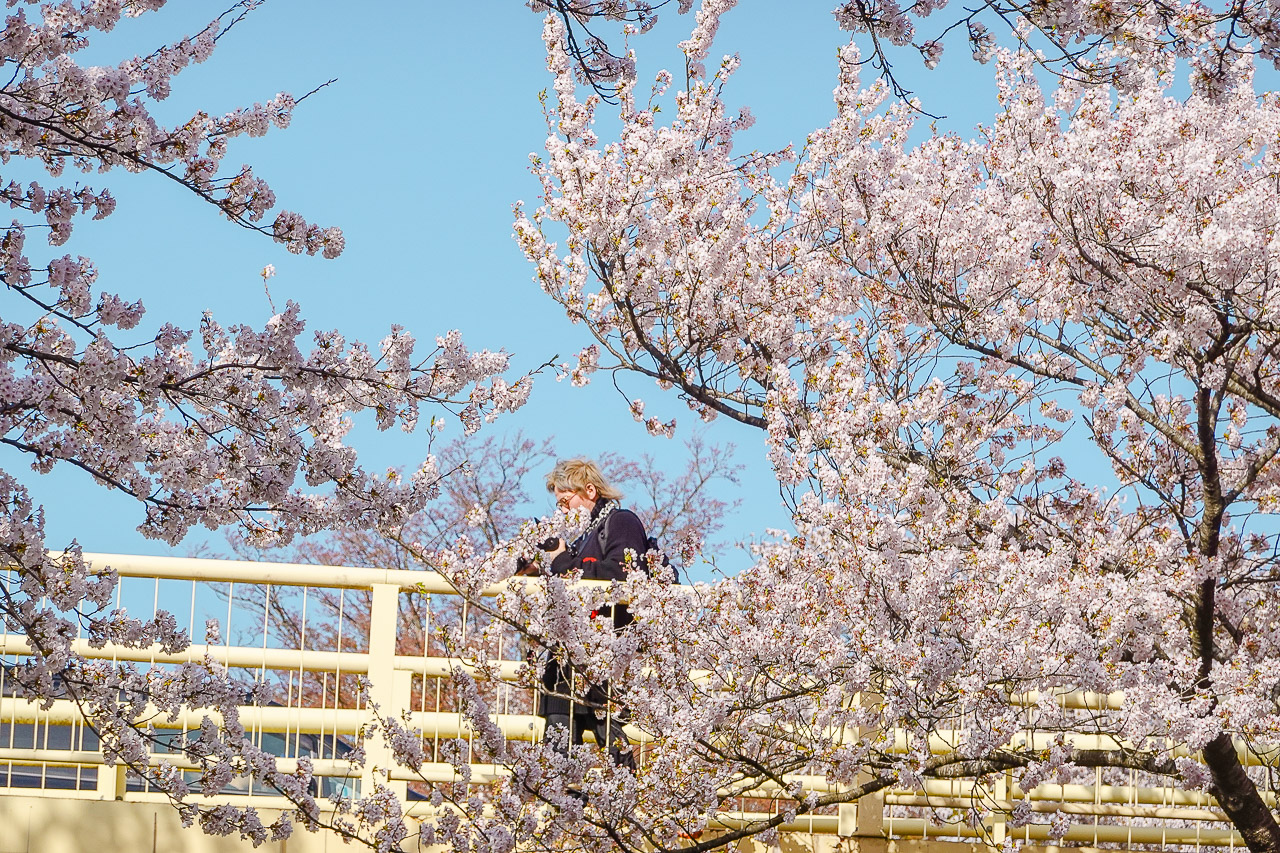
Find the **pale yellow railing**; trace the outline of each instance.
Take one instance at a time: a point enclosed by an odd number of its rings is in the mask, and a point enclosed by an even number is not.
[[[451,619],[465,638],[471,614],[444,579],[430,572],[201,559],[90,554],[93,564],[109,564],[122,577],[117,601],[134,615],[147,616],[148,606],[175,612],[197,638],[211,614],[223,623],[224,643],[195,645],[178,654],[90,646],[86,639],[75,642],[75,651],[88,657],[161,664],[212,659],[254,680],[275,685],[275,703],[246,706],[240,711],[243,726],[280,754],[282,770],[306,754],[325,784],[354,791],[370,784],[374,767],[394,767],[389,749],[376,737],[365,740],[365,768],[353,768],[341,755],[371,718],[354,688],[355,677],[367,677],[372,702],[422,731],[428,760],[421,773],[392,772],[392,786],[405,798],[413,781],[454,781],[454,768],[439,758],[442,741],[472,737],[464,716],[450,706],[446,679],[455,667],[470,665],[433,647],[432,636],[441,619]],[[867,850],[910,844],[1001,844],[1008,838],[1033,846],[1053,843],[1044,820],[1014,829],[1005,816],[1025,800],[1037,817],[1060,813],[1072,822],[1064,842],[1120,848],[1136,845],[1232,848],[1243,844],[1208,794],[1168,788],[1105,784],[1100,771],[1093,785],[1044,785],[1021,792],[1009,777],[985,786],[971,781],[927,782],[922,790],[891,790],[829,814],[798,818],[783,830],[809,835],[814,849],[856,837]],[[0,675],[0,794],[146,802],[164,799],[103,761],[73,702],[59,699],[47,708],[11,696]],[[531,740],[543,736],[530,692],[517,684],[524,650],[515,645],[487,650],[500,680],[490,686],[495,721],[509,740]],[[978,800],[993,814],[982,826],[937,825],[939,810],[963,811]],[[1123,697],[1065,694],[1057,700],[1077,709],[1118,707]],[[0,656],[9,663],[30,652],[24,636],[0,634]],[[154,724],[180,733],[199,726],[203,714],[185,713]],[[219,795],[231,802],[267,805],[278,799],[265,792],[250,790]],[[721,813],[719,823],[727,829],[760,817],[757,812]],[[1082,748],[1113,748],[1113,741],[1082,733],[1070,738]],[[500,766],[474,765],[472,779],[479,784],[504,772]],[[1049,744],[1046,734],[1028,731],[1014,737],[1030,745]],[[822,778],[801,778],[808,790],[831,790]],[[155,760],[195,769],[179,755],[157,755]],[[951,748],[944,732],[929,744],[939,754]],[[1034,704],[1038,696],[1011,696],[1011,704]],[[906,750],[906,735],[898,734],[894,748]],[[417,614],[424,624],[414,627],[404,614]],[[762,788],[747,797],[767,798],[772,791]]]

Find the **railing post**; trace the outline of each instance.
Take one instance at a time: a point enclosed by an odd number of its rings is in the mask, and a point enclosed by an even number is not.
[[[127,769],[121,762],[113,765],[101,764],[97,769],[97,781],[96,790],[100,800],[123,800],[127,791]]]
[[[884,853],[887,849],[887,841],[883,835],[884,794],[881,790],[861,797],[857,802],[841,804],[838,808],[838,827],[837,832],[840,837],[853,839],[855,843],[853,849],[862,853]],[[856,781],[860,784],[870,778],[870,774],[860,773]]]
[[[854,843],[852,849],[858,853],[885,853],[889,847],[883,832],[883,824],[885,803],[883,790],[879,790],[859,798],[856,802],[841,804],[838,808],[837,833],[839,837],[852,839]],[[853,698],[853,703],[867,707],[876,707],[883,701],[879,693],[857,693]],[[863,769],[855,779],[855,784],[860,785],[870,780],[873,775]],[[869,728],[857,728],[856,733],[859,739],[875,735],[876,730]]]
[[[394,668],[400,587],[395,584],[372,584],[369,619],[369,699],[378,706],[380,714],[385,718],[398,717],[409,703],[408,678],[399,678]],[[383,732],[379,731],[365,742],[366,762],[361,775],[361,795],[366,796],[373,791],[375,781],[387,786],[403,801],[407,795],[407,784],[402,781],[391,781],[389,775],[395,764],[390,747]]]

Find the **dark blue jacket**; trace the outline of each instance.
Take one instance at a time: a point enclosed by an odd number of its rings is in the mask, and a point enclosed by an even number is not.
[[[555,557],[551,565],[551,573],[557,575],[566,574],[576,569],[581,571],[584,580],[619,580],[625,578],[627,570],[637,568],[639,559],[648,549],[645,531],[640,519],[629,509],[615,508],[600,526],[591,528],[580,538]],[[605,501],[598,501],[592,513],[593,520],[604,507]],[[600,534],[602,529],[607,530],[603,547]],[[630,562],[626,561],[628,549],[632,552]]]
[[[563,575],[579,569],[586,580],[619,580],[625,578],[629,570],[638,570],[640,560],[648,549],[644,526],[634,512],[616,507],[601,524],[593,527],[554,558],[549,571],[555,575]],[[550,693],[571,694],[571,670],[552,659],[544,669],[542,681],[546,692],[540,696],[539,711],[542,715],[572,713],[569,699]],[[590,686],[585,697],[581,697],[575,710],[580,713],[594,707],[603,707],[608,697],[608,684]],[[625,605],[615,605],[596,612],[594,618],[612,618],[615,630],[622,629],[633,620]],[[607,503],[603,500],[598,500],[591,516],[594,521]],[[607,529],[603,548],[600,539],[601,529]],[[628,561],[628,549],[632,552]]]

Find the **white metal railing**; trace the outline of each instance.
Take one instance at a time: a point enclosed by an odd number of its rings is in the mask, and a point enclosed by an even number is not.
[[[370,721],[370,713],[354,684],[357,676],[368,678],[370,700],[420,730],[428,760],[421,773],[392,772],[391,787],[405,799],[413,781],[457,781],[454,766],[441,760],[441,744],[473,736],[464,716],[454,707],[445,681],[455,667],[471,665],[444,652],[433,639],[440,624],[453,625],[465,641],[476,617],[443,578],[431,572],[224,560],[85,554],[92,563],[110,565],[121,577],[116,603],[145,618],[147,607],[175,611],[194,636],[200,636],[204,619],[214,615],[224,624],[221,644],[197,644],[178,654],[113,647],[95,649],[82,637],[72,647],[83,656],[163,665],[212,659],[247,678],[273,685],[274,703],[241,707],[241,724],[281,757],[281,769],[291,770],[299,757],[308,756],[324,785],[350,790],[372,783],[373,767],[396,767],[388,747],[377,737],[365,740],[366,763],[359,771],[341,757]],[[824,836],[1002,842],[1006,838],[1035,843],[1051,839],[1043,822],[1013,829],[1006,818],[1024,800],[1035,814],[1062,813],[1073,822],[1064,839],[1094,844],[1232,846],[1244,844],[1208,794],[1170,788],[1106,784],[1100,770],[1093,785],[1045,785],[1023,792],[1007,777],[987,786],[971,781],[926,782],[922,790],[891,790],[826,814],[799,818],[782,829]],[[0,793],[149,801],[161,798],[118,769],[104,764],[95,739],[72,702],[56,699],[48,708],[10,696],[0,671]],[[485,651],[499,679],[488,686],[495,722],[508,740],[540,739],[543,721],[532,714],[535,696],[519,683],[525,653],[518,643],[501,641]],[[966,808],[979,799],[993,815],[983,826],[936,825],[937,810]],[[743,812],[723,812],[718,823],[728,829],[759,817],[749,801],[777,794],[767,785],[744,794]],[[1123,697],[1074,694],[1054,697],[1069,708],[1117,708]],[[0,634],[0,657],[9,662],[31,653],[25,636]],[[204,714],[186,712],[155,724],[181,734],[199,726]],[[228,801],[270,803],[270,793],[249,790],[225,793]],[[1081,748],[1113,748],[1113,740],[1079,733],[1071,738]],[[505,772],[500,766],[473,765],[472,781],[480,785]],[[1029,745],[1050,744],[1048,735],[1030,731],[1017,735]],[[807,790],[832,790],[823,778],[800,777]],[[935,753],[950,751],[949,738],[942,732],[929,745]],[[195,770],[180,754],[152,758]],[[1038,695],[1009,696],[1014,705],[1035,705]],[[893,748],[906,751],[907,737],[899,732]]]
[[[450,617],[432,598],[453,595],[453,589],[436,573],[225,560],[85,554],[90,563],[110,565],[122,578],[116,601],[137,615],[138,605],[175,611],[174,602],[186,603],[185,626],[197,637],[207,615],[223,619],[225,641],[218,645],[195,644],[180,653],[112,647],[94,649],[85,637],[72,642],[74,651],[87,657],[164,665],[212,659],[255,680],[272,683],[277,704],[241,707],[241,723],[258,737],[273,736],[287,767],[305,752],[340,750],[369,725],[370,715],[353,681],[358,675],[367,678],[369,699],[385,710],[409,709],[412,724],[433,742],[427,752],[439,756],[440,741],[471,736],[463,714],[449,707],[442,682],[456,667],[471,668],[469,662],[432,649],[433,620]],[[97,744],[73,702],[58,698],[48,707],[5,695],[0,700],[0,768],[9,768],[0,783],[19,778],[21,785],[0,786],[59,791],[59,795],[149,799],[145,791],[136,791],[84,743]],[[497,648],[500,679],[497,723],[511,739],[539,738],[541,719],[531,715],[531,695],[510,685],[524,662],[507,654],[518,650]],[[425,600],[418,609],[428,622],[409,634],[420,648],[419,654],[403,654],[401,598],[406,592]],[[360,782],[370,784],[374,767],[394,766],[388,748],[376,736],[363,743],[368,757]],[[332,756],[313,760],[316,775],[351,785],[351,764]],[[187,711],[155,722],[156,727],[184,733],[198,727],[205,713]],[[10,661],[31,652],[25,636],[0,634],[0,656]],[[452,766],[434,761],[427,769],[427,778],[453,776]],[[51,731],[66,742],[67,749],[41,748]],[[392,786],[403,798],[409,775],[393,776]],[[161,755],[153,759],[190,767],[177,756]],[[463,608],[451,618],[466,631],[467,616]],[[76,769],[77,773],[50,773],[50,768]],[[294,621],[287,632],[280,629],[282,620]]]

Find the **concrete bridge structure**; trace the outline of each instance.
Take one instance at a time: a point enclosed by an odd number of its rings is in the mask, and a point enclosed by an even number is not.
[[[311,760],[324,793],[357,791],[372,782],[372,766],[393,766],[389,748],[375,737],[366,743],[366,770],[342,758],[370,716],[354,684],[358,675],[369,678],[372,700],[383,709],[408,709],[430,759],[422,776],[392,775],[392,786],[405,800],[414,780],[455,781],[455,768],[440,758],[440,743],[471,736],[464,719],[450,702],[446,678],[460,660],[446,656],[432,638],[440,620],[448,620],[465,635],[474,618],[445,580],[429,572],[222,560],[86,555],[120,573],[119,603],[137,617],[155,606],[175,613],[199,638],[208,615],[221,620],[223,641],[172,654],[76,644],[85,656],[163,664],[211,657],[248,679],[271,684],[271,699],[241,708],[242,724],[287,767],[303,755]],[[1045,785],[1023,792],[1007,777],[991,785],[969,780],[930,781],[922,790],[892,790],[785,825],[779,843],[782,853],[909,853],[979,853],[1015,841],[1026,849],[1243,850],[1243,842],[1207,793],[1132,784],[1105,784],[1100,770],[1093,784]],[[119,767],[104,765],[95,736],[71,701],[58,699],[48,708],[14,697],[0,669],[0,853],[131,853],[248,851],[250,843],[183,828],[168,799]],[[492,649],[499,680],[490,687],[495,719],[510,740],[541,738],[541,720],[531,714],[533,696],[515,683],[524,650],[514,647]],[[297,831],[293,837],[257,849],[305,853],[354,849],[332,834]],[[253,805],[269,820],[283,804],[272,792],[243,788],[218,793],[212,801]],[[938,818],[967,808],[978,797],[992,816],[977,828]],[[24,636],[0,634],[0,659],[9,666],[30,651]],[[721,817],[726,829],[758,816],[765,798],[755,798]],[[178,735],[200,725],[200,715],[191,714],[155,724]],[[1036,819],[1017,828],[1008,825],[1008,815],[1026,800]],[[1071,825],[1062,838],[1049,836],[1048,819],[1064,815]],[[1065,695],[1065,703],[1110,703],[1117,698]],[[473,777],[478,783],[504,770],[477,764]],[[800,778],[808,788],[827,791],[825,779]],[[177,754],[155,756],[193,769]],[[734,846],[743,853],[766,845],[748,843]],[[406,632],[406,614],[423,623]]]

